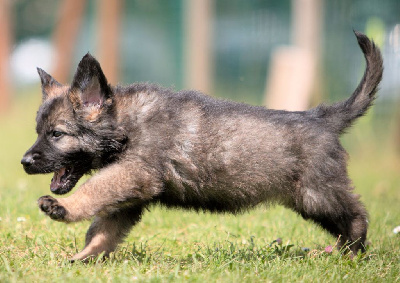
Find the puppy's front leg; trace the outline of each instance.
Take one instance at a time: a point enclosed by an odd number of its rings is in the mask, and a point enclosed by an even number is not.
[[[41,210],[54,220],[65,222],[74,222],[92,218],[94,216],[105,216],[110,215],[117,211],[122,207],[133,206],[142,206],[160,192],[161,182],[158,174],[146,166],[146,164],[129,162],[118,162],[102,169],[85,183],[73,194],[65,198],[56,199],[50,196],[43,196],[38,200],[38,204]]]

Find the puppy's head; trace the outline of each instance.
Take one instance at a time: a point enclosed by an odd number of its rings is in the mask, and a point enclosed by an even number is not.
[[[43,70],[38,69],[42,87],[42,104],[38,111],[36,119],[37,124],[36,129],[38,136],[36,141],[30,149],[26,152],[21,161],[25,170],[29,174],[35,174],[54,173],[50,187],[51,191],[57,194],[64,194],[70,191],[81,177],[92,170],[100,168],[113,161],[123,149],[126,142],[126,136],[121,129],[116,128],[113,92],[108,84],[99,64],[91,55],[87,53],[79,64],[71,86],[62,85]]]

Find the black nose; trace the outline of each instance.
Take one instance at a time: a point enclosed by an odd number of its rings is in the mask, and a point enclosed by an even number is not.
[[[35,161],[36,160],[38,159],[40,155],[37,153],[33,153],[35,154],[27,154],[22,158],[21,163],[24,167],[28,167],[32,165]]]
[[[29,156],[24,156],[21,161],[21,164],[24,166],[29,166],[33,164],[34,162],[33,158],[30,154]]]

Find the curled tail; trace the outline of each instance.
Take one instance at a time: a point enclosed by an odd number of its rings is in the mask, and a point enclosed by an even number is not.
[[[361,81],[358,86],[349,99],[334,104],[330,106],[326,106],[322,105],[312,110],[311,111],[313,116],[319,118],[325,118],[327,123],[331,125],[338,133],[342,133],[359,117],[365,114],[368,109],[372,104],[375,98],[375,93],[377,92],[377,88],[382,78],[383,70],[383,60],[379,48],[365,35],[354,30],[358,43],[364,54],[366,61],[366,69]]]

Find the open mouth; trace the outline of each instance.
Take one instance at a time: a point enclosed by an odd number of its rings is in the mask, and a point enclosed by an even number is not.
[[[51,181],[50,188],[51,191],[56,194],[65,194],[69,192],[75,185],[82,175],[78,173],[74,172],[74,167],[65,167],[53,173],[55,174],[54,175]]]

